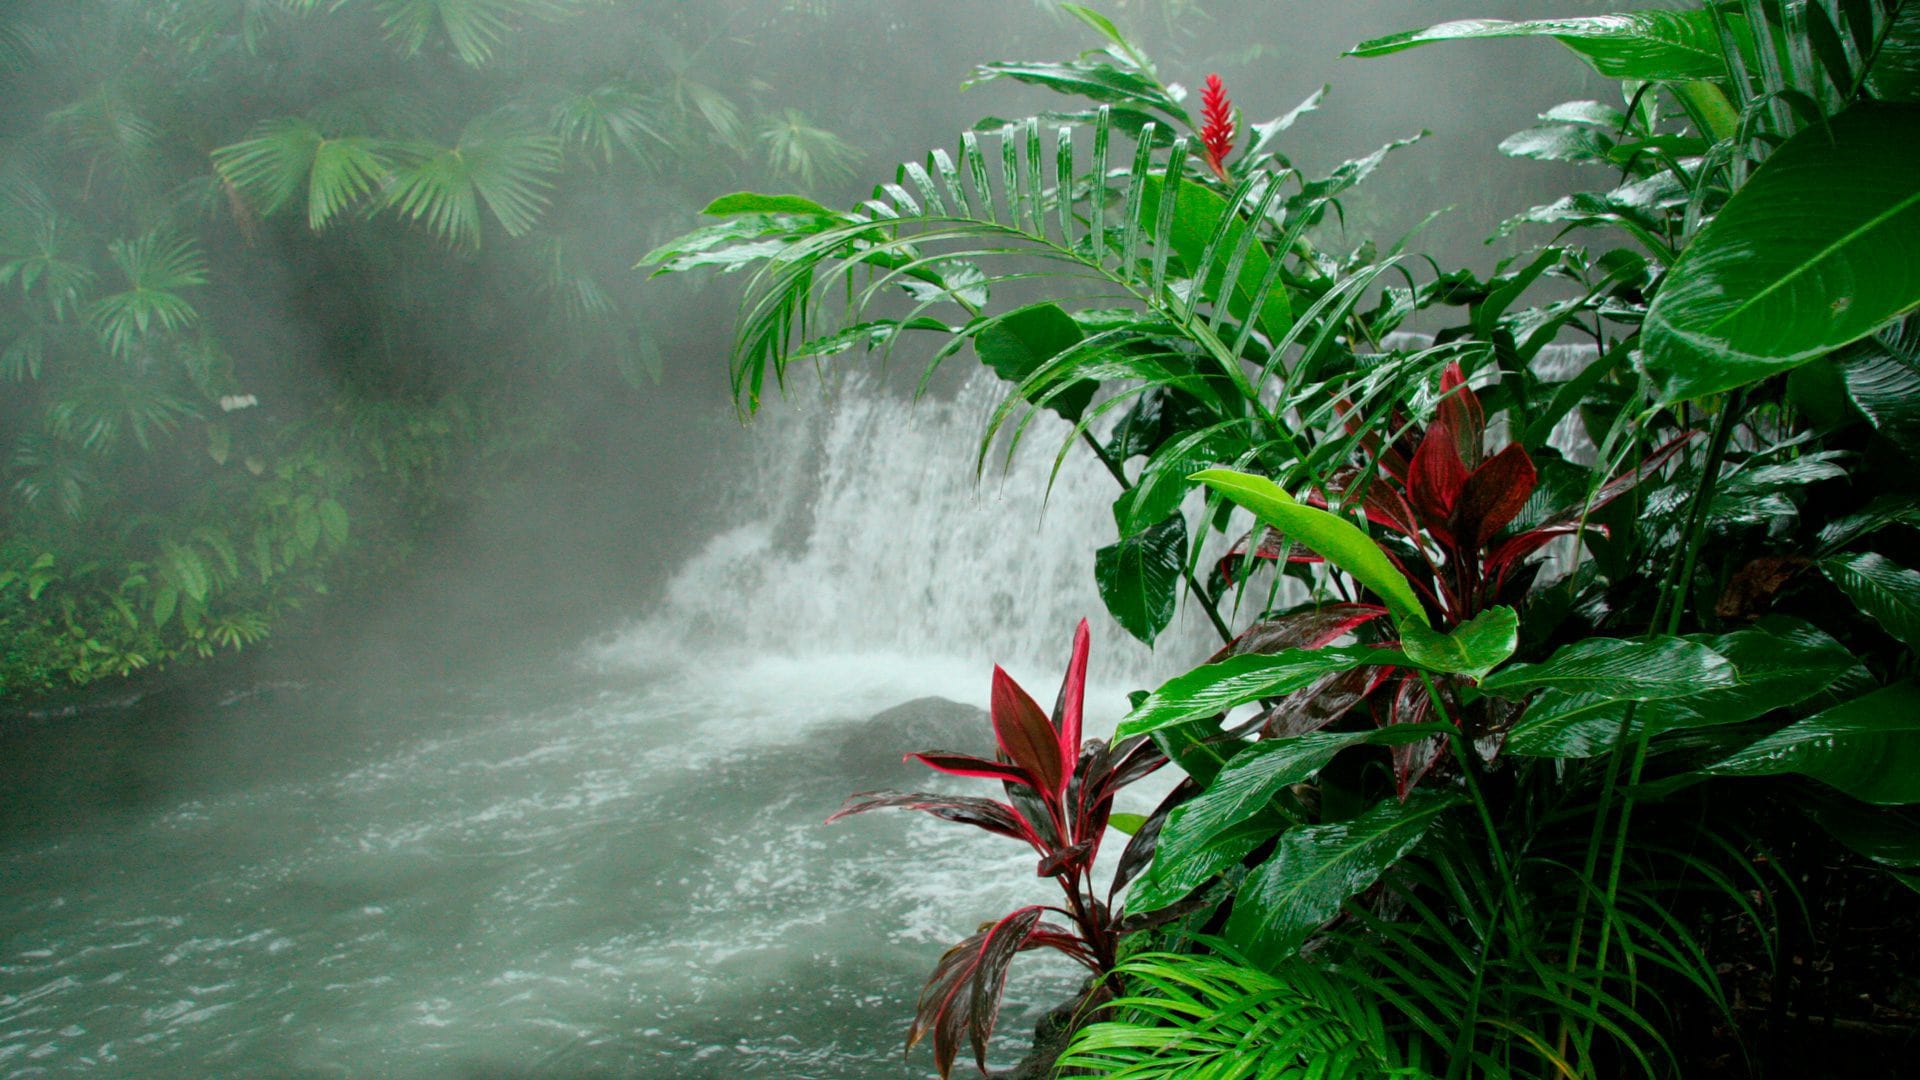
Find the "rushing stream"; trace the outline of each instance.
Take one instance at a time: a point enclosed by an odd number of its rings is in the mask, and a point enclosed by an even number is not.
[[[1110,538],[1107,478],[1072,461],[1041,511],[1053,430],[1036,434],[1022,469],[973,482],[971,444],[992,392],[975,385],[953,402],[909,405],[854,387],[833,407],[801,401],[755,437],[763,458],[739,479],[734,523],[676,575],[658,606],[617,630],[496,678],[391,686],[274,685],[196,705],[194,715],[51,721],[6,734],[9,769],[37,780],[9,793],[0,830],[0,1076],[835,1078],[927,1076],[924,1057],[903,1065],[899,1042],[921,980],[947,943],[1050,888],[1018,845],[927,818],[879,813],[826,828],[821,821],[853,790],[932,783],[899,753],[929,746],[982,750],[990,663],[1000,661],[1045,701],[1054,691],[1074,620],[1101,610],[1090,578],[1091,549]],[[1204,654],[1201,629],[1184,623],[1151,656],[1097,618],[1093,725],[1114,723],[1128,689]],[[1027,958],[1015,966],[998,1058],[1009,1065],[1037,1014],[1078,982],[1071,965]]]

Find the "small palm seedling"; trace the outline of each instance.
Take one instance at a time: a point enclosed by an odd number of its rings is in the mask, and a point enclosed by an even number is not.
[[[1001,781],[1007,800],[931,793],[869,792],[854,795],[829,821],[873,809],[896,807],[917,810],[1026,842],[1039,856],[1036,874],[1056,880],[1065,896],[1065,906],[1031,905],[1014,911],[950,948],[941,958],[921,993],[907,1040],[908,1051],[931,1033],[936,1064],[942,1078],[948,1077],[964,1036],[984,1074],[987,1042],[995,1025],[1009,965],[1018,952],[1052,948],[1088,968],[1096,976],[1095,995],[1115,968],[1120,925],[1113,898],[1144,861],[1156,830],[1140,828],[1103,896],[1093,872],[1118,789],[1161,768],[1168,761],[1153,742],[1140,736],[1112,744],[1082,737],[1083,698],[1090,637],[1085,619],[1076,630],[1071,658],[1051,718],[1002,668],[994,668],[990,715],[998,747],[993,759],[940,751],[908,754],[940,773]]]

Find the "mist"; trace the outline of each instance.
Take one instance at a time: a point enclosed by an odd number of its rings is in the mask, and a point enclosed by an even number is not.
[[[1096,720],[1111,730],[1132,691],[1203,659],[1219,642],[1192,609],[1150,650],[1101,617],[1086,536],[1109,531],[1106,475],[1080,461],[1048,480],[1060,427],[1041,427],[1011,464],[975,470],[975,438],[998,396],[966,353],[915,403],[924,354],[838,355],[744,419],[727,381],[742,275],[648,277],[636,264],[731,191],[791,192],[844,208],[983,117],[1024,117],[1061,104],[1044,90],[1003,78],[959,89],[988,60],[1059,60],[1096,46],[1085,26],[1047,2],[578,2],[518,10],[465,36],[397,14],[423,5],[242,0],[21,0],[0,13],[0,219],[4,570],[21,575],[7,607],[0,920],[0,1075],[894,1077],[915,990],[947,940],[1032,882],[1031,858],[899,820],[818,825],[848,791],[919,782],[897,756],[924,743],[981,744],[991,665],[1002,662],[1040,698],[1053,689],[1075,619],[1095,615]],[[1538,15],[1533,2],[1129,0],[1104,7],[1183,88],[1219,73],[1249,124],[1279,116],[1328,86],[1279,146],[1309,176],[1408,136],[1319,238],[1328,250],[1394,242],[1426,221],[1419,248],[1483,275],[1516,246],[1492,236],[1503,220],[1566,191],[1568,166],[1507,158],[1496,146],[1552,104],[1615,92],[1549,41],[1507,41],[1365,62],[1340,55],[1359,41],[1452,18]],[[1074,989],[1070,968],[1017,973],[997,1052],[1010,1059],[1037,1016]],[[333,202],[298,164],[339,153]],[[23,599],[36,566],[69,608]]]

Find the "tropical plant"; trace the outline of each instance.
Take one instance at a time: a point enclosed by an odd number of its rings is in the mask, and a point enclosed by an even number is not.
[[[1116,961],[1120,922],[1114,897],[1144,862],[1143,831],[1123,851],[1111,883],[1103,892],[1095,878],[1095,864],[1110,823],[1114,798],[1120,789],[1158,770],[1168,760],[1149,739],[1135,738],[1113,743],[1083,737],[1083,709],[1090,634],[1084,619],[1075,631],[1072,654],[1051,717],[997,664],[993,676],[990,714],[998,751],[992,759],[940,750],[907,755],[944,774],[1001,781],[1007,800],[928,793],[872,792],[853,795],[829,821],[875,809],[899,807],[928,813],[1027,843],[1039,855],[1036,876],[1055,879],[1065,896],[1066,907],[1036,905],[1019,908],[947,950],[921,993],[906,1049],[931,1034],[935,1064],[942,1077],[948,1077],[965,1037],[982,1072],[1010,962],[1018,953],[1043,948],[1059,951],[1092,972],[1089,1000],[1101,999]],[[1050,914],[1066,919],[1066,926],[1045,921]]]
[[[1920,250],[1898,240],[1920,224],[1914,5],[1749,2],[1607,16],[1451,23],[1359,45],[1363,57],[1459,38],[1552,36],[1623,87],[1619,103],[1566,102],[1502,145],[1507,154],[1602,167],[1614,183],[1517,214],[1503,233],[1551,227],[1553,237],[1480,276],[1371,246],[1331,255],[1339,198],[1380,165],[1391,146],[1309,181],[1273,148],[1305,106],[1263,125],[1235,159],[1236,115],[1220,80],[1208,79],[1198,126],[1140,49],[1097,13],[1065,4],[1105,45],[1068,63],[1002,62],[979,70],[1081,97],[1075,107],[963,134],[958,150],[908,163],[851,212],[791,196],[730,194],[707,207],[723,220],[653,252],[659,272],[752,267],[732,367],[737,400],[751,411],[791,363],[928,342],[931,368],[967,347],[1011,386],[979,449],[1016,444],[1042,410],[1067,421],[1058,458],[1084,446],[1118,481],[1117,540],[1097,553],[1095,573],[1110,613],[1143,641],[1159,636],[1183,593],[1206,610],[1228,647],[1135,701],[1116,738],[1151,738],[1190,778],[1144,826],[1153,854],[1125,901],[1155,957],[1120,982],[1127,1012],[1084,1029],[1066,1061],[1129,1075],[1311,1075],[1312,1068],[1482,1076],[1672,1076],[1791,1029],[1782,940],[1824,931],[1783,860],[1831,864],[1837,889],[1884,904],[1916,866],[1911,804],[1920,577],[1912,566],[1915,332]],[[1381,1061],[1329,1058],[1314,1034],[1344,1025],[1381,1036]],[[1727,986],[1727,954],[1761,973],[1760,1006]],[[1428,344],[1389,337],[1417,312],[1446,324]],[[1241,970],[1246,965],[1319,989],[1287,995]],[[1820,829],[1859,853],[1834,862]],[[1590,350],[1548,348],[1578,334]]]

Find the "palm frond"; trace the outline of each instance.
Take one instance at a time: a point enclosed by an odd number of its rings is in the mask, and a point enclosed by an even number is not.
[[[10,199],[0,206],[0,287],[17,281],[24,296],[44,303],[55,321],[63,321],[69,311],[79,310],[96,274],[81,257],[83,242],[78,223],[61,215],[43,197],[24,201]]]
[[[292,117],[261,122],[245,140],[214,150],[211,158],[219,175],[245,196],[261,215],[271,215],[305,194],[307,225],[316,232],[324,229],[336,216],[367,198],[384,180],[392,168],[385,142],[366,136],[327,137],[319,127],[304,119]]]
[[[1311,963],[1296,960],[1271,973],[1223,956],[1144,953],[1125,960],[1116,971],[1126,989],[1109,1007],[1117,1016],[1080,1030],[1058,1062],[1060,1069],[1084,1069],[1100,1076],[1130,1080],[1204,1080],[1231,1077],[1257,1077],[1261,1080],[1358,1080],[1392,1076],[1412,1079],[1422,1074],[1395,1060],[1384,1013],[1376,1000]]]
[[[488,63],[519,22],[529,18],[554,18],[568,13],[575,5],[567,0],[374,0],[373,9],[382,17],[385,34],[410,56],[418,54],[429,41],[441,36],[461,62],[477,67]]]
[[[776,170],[796,179],[805,187],[812,189],[823,183],[839,181],[851,176],[853,164],[862,156],[862,152],[833,133],[811,124],[805,114],[795,109],[785,109],[763,125],[759,137],[764,148],[768,164]]]
[[[641,148],[649,140],[665,143],[658,103],[649,95],[630,83],[616,80],[562,97],[551,106],[552,123],[555,132],[563,142],[580,147],[610,165],[618,152],[642,161]]]
[[[206,259],[194,238],[153,232],[133,240],[115,240],[108,245],[111,258],[128,282],[128,289],[99,298],[88,309],[87,318],[115,354],[125,356],[135,343],[153,328],[170,333],[192,325],[198,318],[198,312],[180,291],[206,283]]]
[[[182,420],[199,415],[193,403],[152,379],[116,379],[86,383],[66,390],[46,407],[49,430],[59,439],[95,454],[106,455],[118,446],[123,438],[130,437],[144,449],[151,449],[154,437],[172,433]]]
[[[150,177],[160,139],[159,129],[126,100],[116,83],[106,83],[85,97],[49,114],[49,124],[66,139],[68,144],[87,158],[89,180],[103,174],[127,187],[138,187]]]
[[[548,191],[561,166],[561,144],[557,138],[508,114],[496,113],[473,120],[453,147],[439,148],[420,143],[401,150],[403,161],[395,173],[385,202],[409,220],[421,223],[448,243],[469,248],[480,247],[482,202],[510,237],[523,235],[535,225],[548,204]]]

